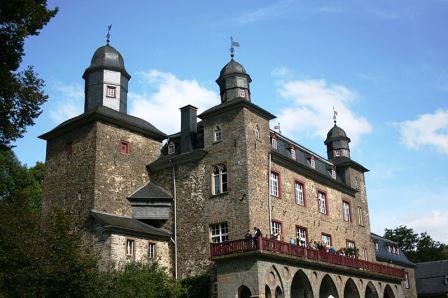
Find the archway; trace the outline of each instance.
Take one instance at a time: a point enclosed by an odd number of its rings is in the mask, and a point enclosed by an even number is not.
[[[329,275],[325,275],[321,282],[319,293],[319,297],[322,298],[338,298],[338,292],[335,284]]]
[[[299,270],[294,276],[294,277],[291,284],[291,298],[313,298],[314,296],[313,294],[311,285],[307,277],[303,271]]]
[[[243,285],[241,285],[238,289],[238,298],[250,298],[252,295],[250,290],[247,286]]]
[[[377,291],[375,287],[372,282],[369,281],[366,288],[365,294],[365,298],[378,298],[379,296]]]
[[[268,285],[265,285],[265,298],[272,298],[271,290],[270,289]]]
[[[360,298],[360,295],[357,287],[353,280],[350,278],[349,278],[346,283],[344,289],[344,298]]]
[[[275,293],[275,298],[284,298],[283,292],[279,286],[277,286]]]
[[[392,289],[389,285],[387,285],[384,290],[384,296],[382,297],[387,298],[395,298],[395,296]]]

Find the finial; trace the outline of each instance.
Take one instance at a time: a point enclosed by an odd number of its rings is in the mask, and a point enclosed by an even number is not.
[[[108,30],[106,36],[107,40],[105,41],[107,41],[107,45],[109,45],[110,39],[111,34],[110,33],[112,26],[113,25],[109,25],[108,28]]]
[[[278,130],[278,133],[281,134],[280,123],[277,124],[279,125],[274,126],[274,130]]]
[[[231,45],[230,52],[232,60],[234,56],[234,47],[240,47],[239,42],[233,40],[233,37],[230,37],[231,43]]]
[[[336,126],[337,119],[336,121],[337,115],[338,115],[336,110],[335,109],[333,105],[333,117],[334,123]]]

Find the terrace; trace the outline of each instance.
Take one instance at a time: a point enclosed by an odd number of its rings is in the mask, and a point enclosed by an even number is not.
[[[341,266],[347,269],[356,270],[360,272],[368,272],[398,279],[404,280],[404,270],[381,264],[335,254],[290,244],[285,242],[260,237],[255,239],[245,239],[230,241],[222,243],[210,243],[211,258],[216,259],[223,258],[227,256],[233,256],[244,253],[251,252],[278,254],[281,256],[289,256],[307,262],[320,262],[325,264]]]

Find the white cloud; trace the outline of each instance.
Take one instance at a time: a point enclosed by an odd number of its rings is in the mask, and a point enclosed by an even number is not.
[[[238,16],[234,21],[240,24],[246,24],[264,20],[269,19],[273,19],[280,16],[284,14],[288,11],[289,5],[296,1],[290,0],[280,1],[272,5],[263,7],[257,9],[252,11],[246,12]]]
[[[290,69],[286,67],[279,67],[272,70],[271,75],[272,77],[277,78],[281,80],[290,80],[293,76],[293,71]]]
[[[158,128],[167,133],[172,133],[180,130],[180,113],[179,108],[189,104],[197,107],[199,112],[220,102],[217,92],[208,89],[202,86],[195,80],[181,80],[174,75],[168,72],[161,72],[157,70],[149,70],[151,71],[138,73],[141,79],[149,84],[149,87],[156,88],[155,92],[138,94],[133,92],[129,94],[130,109],[130,114],[144,119],[154,124]]]
[[[278,91],[283,98],[289,101],[286,108],[280,111],[278,119],[281,124],[282,130],[291,135],[300,133],[319,138],[325,139],[326,135],[332,124],[333,106],[338,114],[338,126],[343,128],[351,139],[353,148],[359,142],[362,135],[372,131],[372,126],[366,119],[357,115],[350,110],[349,106],[356,101],[357,97],[356,93],[341,85],[328,85],[325,80],[297,80],[282,83]]]
[[[398,124],[401,136],[401,142],[406,146],[412,149],[419,150],[427,147],[431,147],[442,153],[448,154],[448,110],[440,109],[431,114],[423,114],[417,117],[417,119],[405,121]]]
[[[445,212],[437,211],[434,210],[429,212],[409,215],[403,217],[403,221],[407,226],[412,228],[419,233],[423,232],[427,232],[434,240],[440,241],[444,243],[448,243],[448,217]]]
[[[52,121],[58,124],[66,120],[76,116],[82,113],[83,104],[84,96],[84,88],[78,83],[67,84],[57,83],[55,87],[54,87],[58,94],[53,98],[57,98],[58,101],[51,106],[53,106],[50,110],[49,115]]]

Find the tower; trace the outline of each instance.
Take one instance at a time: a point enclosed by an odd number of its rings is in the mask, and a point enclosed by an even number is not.
[[[123,57],[115,48],[108,44],[97,49],[92,57],[90,66],[85,71],[82,77],[85,81],[85,98],[84,113],[99,106],[105,106],[123,113],[127,113],[127,100],[128,82],[131,77],[125,69]]]
[[[324,143],[327,147],[327,154],[329,159],[332,160],[338,157],[345,157],[350,158],[350,150],[349,148],[350,138],[348,138],[344,130],[336,125],[336,122],[328,133],[326,139]]]
[[[219,78],[215,81],[219,85],[220,91],[221,101],[222,103],[241,98],[246,100],[250,102],[250,82],[252,81],[250,77],[246,72],[243,66],[232,58],[230,62],[225,65],[222,69]]]

